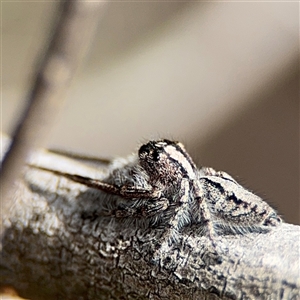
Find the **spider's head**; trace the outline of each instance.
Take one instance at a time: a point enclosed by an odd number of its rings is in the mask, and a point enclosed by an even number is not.
[[[164,140],[151,141],[141,146],[138,153],[141,166],[145,169],[149,176],[149,177],[160,181],[161,182],[171,182],[176,181],[181,178],[188,175],[191,179],[195,177],[196,167],[188,154],[181,143],[163,139]]]

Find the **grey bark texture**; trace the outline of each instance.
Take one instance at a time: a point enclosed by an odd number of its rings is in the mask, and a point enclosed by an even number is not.
[[[141,222],[134,223],[105,217],[99,217],[96,211],[114,199],[101,192],[57,176],[52,173],[26,167],[22,179],[17,182],[11,195],[13,204],[8,215],[3,216],[0,265],[1,285],[11,285],[24,297],[32,299],[264,299],[300,299],[299,252],[300,231],[299,226],[284,223],[266,233],[257,233],[220,236],[217,242],[220,247],[220,257],[216,258],[207,247],[208,241],[206,237],[195,234],[196,230],[188,228],[178,235],[178,239],[160,259],[158,263],[152,261],[153,245],[160,242],[163,229],[152,228]],[[43,151],[32,153],[30,163],[100,179],[104,177],[109,168],[104,164],[88,165],[69,158]]]

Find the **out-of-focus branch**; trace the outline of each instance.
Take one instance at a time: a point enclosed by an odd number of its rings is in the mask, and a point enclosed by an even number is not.
[[[27,98],[27,106],[13,134],[12,143],[5,156],[1,168],[0,182],[1,196],[1,215],[5,215],[11,204],[7,200],[7,195],[10,191],[13,182],[19,175],[24,161],[33,147],[41,146],[49,129],[54,122],[63,101],[70,82],[83,59],[93,38],[97,23],[101,2],[91,2],[79,0],[71,1],[62,1],[60,7],[60,16],[57,21],[53,31],[53,35],[49,40],[47,49],[33,79],[32,87]]]

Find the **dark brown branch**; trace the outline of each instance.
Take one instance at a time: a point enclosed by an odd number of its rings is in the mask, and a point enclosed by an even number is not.
[[[48,132],[55,120],[63,101],[70,82],[83,59],[92,40],[96,28],[100,3],[79,0],[73,1],[61,1],[60,17],[55,25],[52,38],[49,41],[46,52],[33,80],[31,90],[27,98],[27,103],[26,108],[14,131],[11,145],[4,158],[1,169],[0,181],[1,197],[1,215],[6,214],[8,208],[12,205],[7,200],[7,196],[12,186],[13,181],[19,176],[23,163],[33,147],[42,145]]]

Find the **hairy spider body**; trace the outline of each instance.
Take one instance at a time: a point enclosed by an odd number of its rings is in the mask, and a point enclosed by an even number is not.
[[[34,167],[47,171],[112,195],[116,195],[124,199],[116,207],[107,213],[110,217],[118,219],[136,219],[140,220],[147,219],[152,226],[160,226],[164,228],[162,249],[176,240],[177,233],[187,226],[199,227],[199,233],[207,236],[215,247],[215,237],[222,234],[242,234],[254,232],[264,232],[281,223],[281,219],[271,207],[263,200],[240,185],[227,173],[204,167],[198,169],[182,144],[164,139],[156,141],[150,141],[139,148],[138,155],[122,162],[116,160],[106,181],[95,180],[91,178],[35,166]]]

